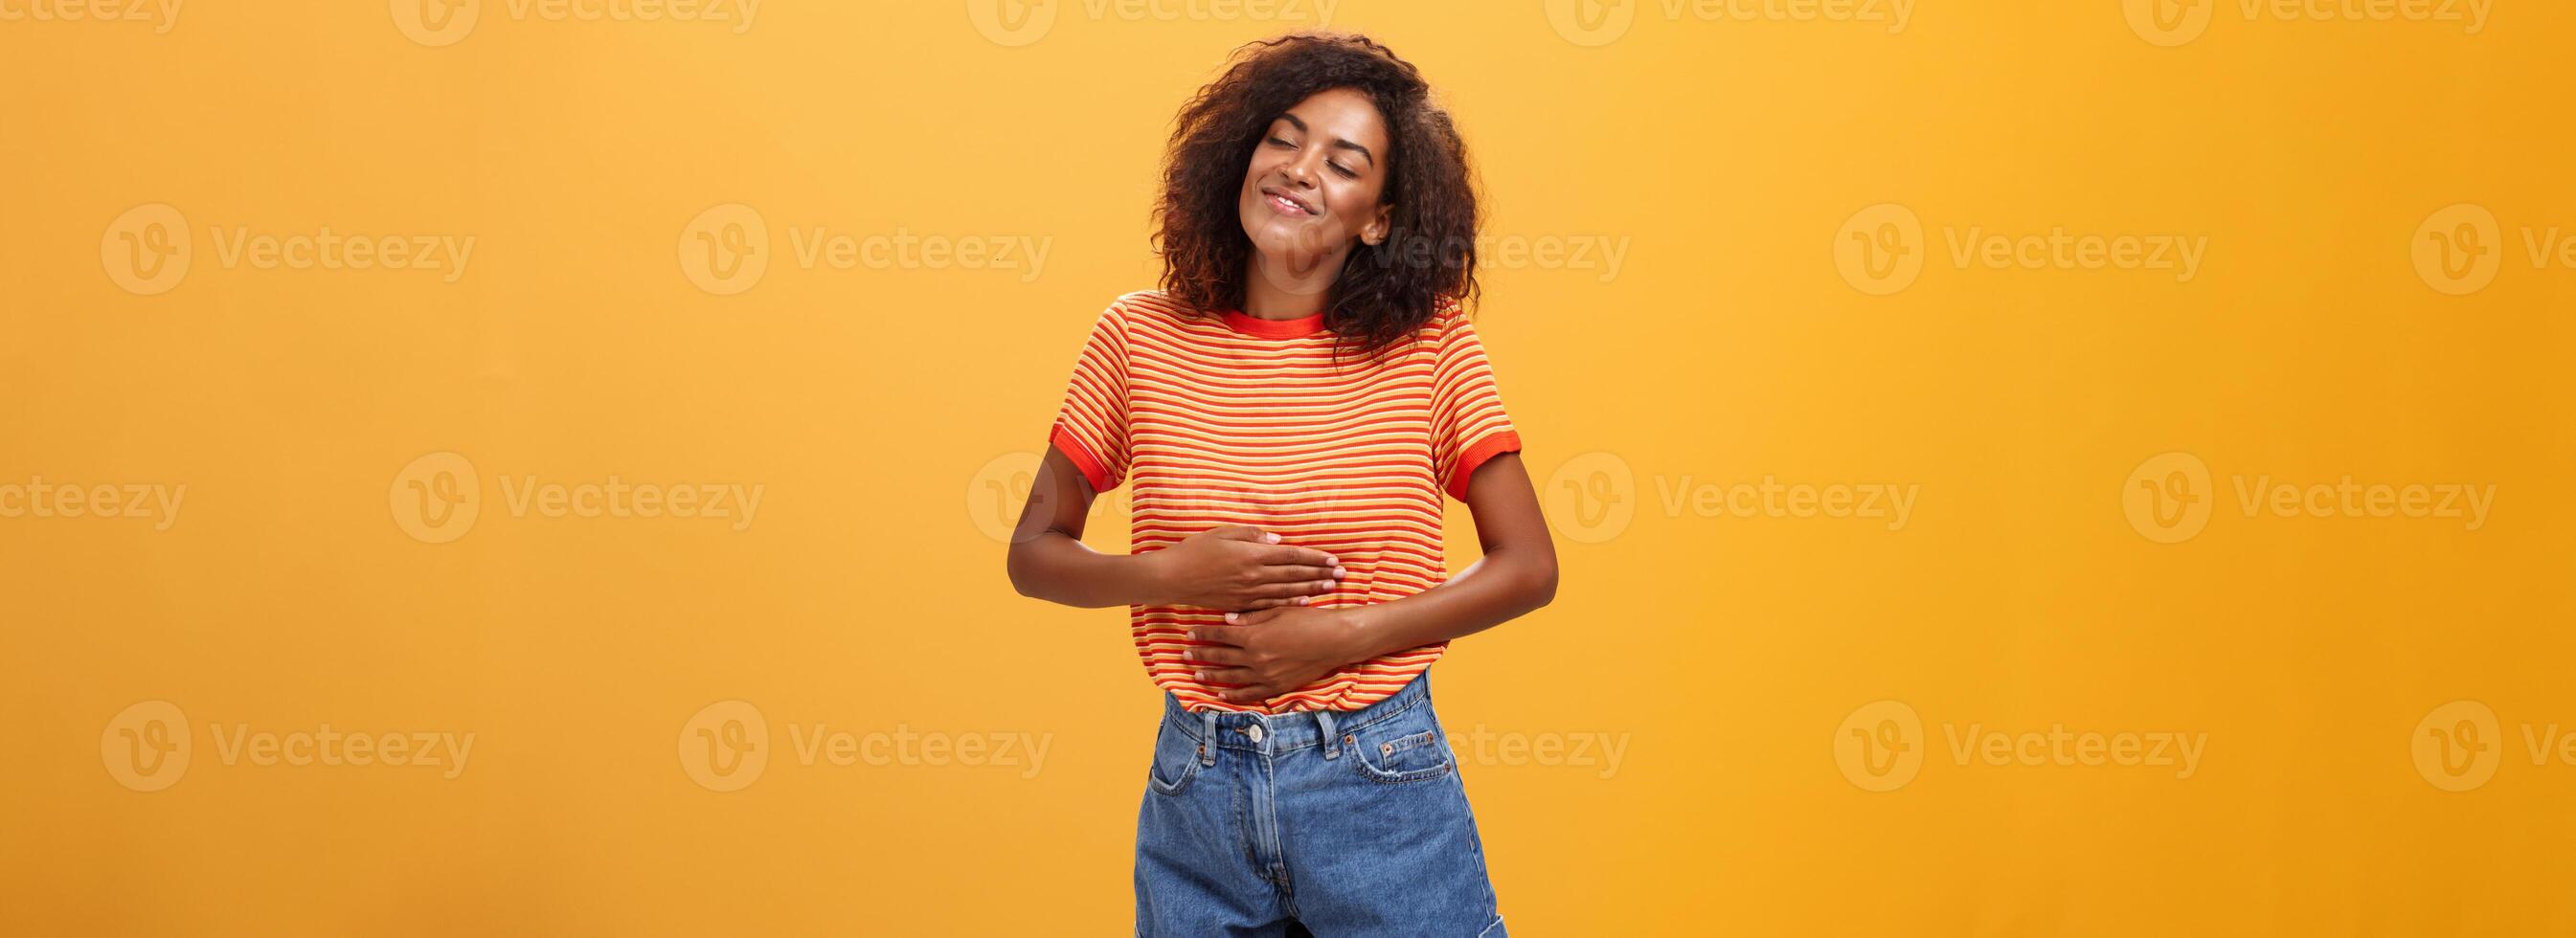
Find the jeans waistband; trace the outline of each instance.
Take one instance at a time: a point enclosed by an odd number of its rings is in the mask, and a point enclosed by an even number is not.
[[[1220,748],[1276,753],[1324,743],[1329,756],[1338,752],[1338,734],[1351,733],[1430,703],[1427,670],[1390,697],[1356,710],[1313,710],[1276,714],[1224,711],[1189,712],[1172,694],[1165,692],[1165,723],[1201,744],[1203,754],[1209,742]]]

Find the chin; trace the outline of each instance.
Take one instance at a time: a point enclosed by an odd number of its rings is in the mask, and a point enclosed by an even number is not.
[[[1261,207],[1266,217],[1252,217],[1245,220],[1244,229],[1249,239],[1256,249],[1262,253],[1276,256],[1297,251],[1301,243],[1300,232],[1303,225],[1285,221],[1275,216],[1267,216],[1267,207]]]

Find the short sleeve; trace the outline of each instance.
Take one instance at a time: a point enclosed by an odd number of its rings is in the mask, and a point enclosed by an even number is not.
[[[1129,451],[1128,351],[1122,305],[1114,304],[1097,319],[1075,363],[1066,394],[1050,434],[1050,443],[1076,463],[1097,494],[1118,486],[1126,474]]]
[[[1521,450],[1521,440],[1503,405],[1490,363],[1472,324],[1464,315],[1453,311],[1444,316],[1448,321],[1438,338],[1433,393],[1433,454],[1443,490],[1451,497],[1463,501],[1473,472],[1492,456]]]

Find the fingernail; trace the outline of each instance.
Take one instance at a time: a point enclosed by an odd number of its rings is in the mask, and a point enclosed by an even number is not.
[[[1269,533],[1264,536],[1266,542],[1274,544],[1279,543],[1281,539],[1279,535],[1275,533]]]
[[[1305,605],[1309,602],[1307,598],[1302,596],[1295,598],[1294,602],[1299,605]]]
[[[1347,570],[1337,566],[1331,573],[1334,578],[1339,579],[1347,577]]]
[[[1337,557],[1330,555],[1326,557],[1328,565],[1339,567],[1341,563]]]
[[[1229,612],[1224,615],[1224,620],[1230,623],[1236,622],[1238,618],[1237,614]]]

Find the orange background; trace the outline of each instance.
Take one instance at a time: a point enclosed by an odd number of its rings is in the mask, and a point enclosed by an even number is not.
[[[1112,933],[1128,928],[1130,847],[1157,705],[1114,610],[1061,609],[1014,596],[1001,571],[1005,530],[1087,324],[1112,296],[1152,284],[1145,220],[1168,118],[1234,44],[1317,19],[1318,6],[768,2],[750,23],[638,19],[633,6],[188,3],[167,23],[33,18],[60,5],[0,0],[0,328],[0,691],[11,757],[0,777],[0,921],[24,934]],[[2576,234],[2565,109],[2576,8],[2499,3],[2482,22],[2343,19],[2340,6],[1905,3],[1856,6],[1346,2],[1330,12],[1424,68],[1467,132],[1492,209],[1482,332],[1560,537],[1564,582],[1551,608],[1464,642],[1437,670],[1442,714],[1458,745],[1506,916],[1519,934],[2567,934],[2575,761],[2547,744],[2576,730],[2566,576],[2576,269],[2547,248]],[[332,233],[475,239],[462,271],[261,265],[233,243]],[[333,732],[475,735],[462,766],[285,764],[227,742]],[[512,507],[526,489],[608,495],[610,482],[762,492],[748,519]],[[2483,517],[2373,517],[2365,501],[2274,513],[2264,494],[2353,484],[2492,491]],[[2093,764],[2039,745],[1990,764],[1976,741],[2060,728],[2109,740],[2200,739],[2196,764]],[[2073,244],[2202,243],[2195,268],[2095,269],[2038,241],[1988,264],[1979,240],[2062,230]],[[1908,516],[1831,516],[1737,494],[1768,479],[1817,492],[1912,491]],[[174,515],[71,517],[38,481],[179,494]],[[1046,741],[1043,763],[896,754],[903,739]],[[961,261],[956,245],[1044,245],[1043,266]],[[817,726],[887,759],[800,760]],[[817,229],[852,237],[848,266],[799,257]],[[1123,499],[1108,498],[1094,543],[1124,544]]]

